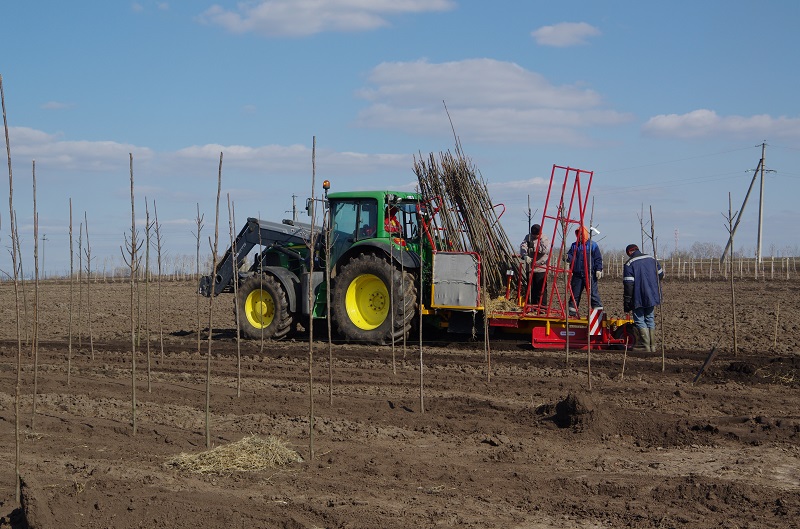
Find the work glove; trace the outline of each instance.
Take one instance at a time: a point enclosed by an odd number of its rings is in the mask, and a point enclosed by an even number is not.
[[[601,279],[601,278],[603,274],[602,270],[599,270],[595,272],[595,276],[597,280]]]
[[[633,311],[632,301],[629,299],[624,299],[623,308],[625,313],[629,313]]]
[[[532,260],[533,259],[529,256],[525,256],[524,259],[525,263],[529,265],[531,264]]]

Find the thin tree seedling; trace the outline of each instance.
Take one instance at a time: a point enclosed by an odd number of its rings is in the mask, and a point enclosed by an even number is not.
[[[234,234],[234,230],[235,220],[229,193],[226,193],[229,219],[229,231],[231,254],[232,258],[231,263],[232,269],[232,277],[234,300],[238,299],[238,256]],[[241,397],[241,349],[240,326],[240,318],[238,306],[234,312],[236,331],[237,361],[237,397]]]
[[[22,361],[22,337],[20,322],[20,306],[18,260],[18,239],[16,216],[13,204],[13,177],[9,137],[2,77],[0,73],[0,101],[2,108],[8,165],[9,183],[9,210],[11,227],[12,249],[12,264],[14,284],[17,345],[17,359],[14,402],[15,414],[15,500],[18,506],[21,502],[20,472],[21,454],[20,431],[20,404]]]
[[[209,313],[207,362],[206,381],[205,424],[206,449],[211,449],[210,418],[211,378],[212,364],[213,318],[213,303],[214,297],[212,294],[209,298]],[[216,271],[218,245],[219,241],[219,206],[221,191],[222,168],[223,160],[223,153],[220,152],[215,213],[215,231],[213,243],[209,240],[211,246],[212,256],[212,290]]]
[[[154,226],[156,242],[157,256],[157,270],[158,274],[157,285],[157,309],[159,325],[159,332],[160,354],[162,362],[164,358],[164,343],[163,328],[162,305],[162,281],[163,273],[162,269],[163,257],[162,248],[163,250],[163,242],[161,230],[161,226],[158,220],[156,201],[154,199]]]
[[[197,202],[197,215],[195,219],[196,227],[195,238],[196,236],[196,260],[195,258],[196,278],[200,278],[200,238],[203,226],[204,215],[200,215],[199,204]],[[200,302],[200,297],[199,294],[196,298],[197,331],[197,354],[200,355],[201,345],[201,325]]]
[[[137,432],[136,375],[136,332],[137,324],[136,319],[137,313],[135,301],[137,287],[136,280],[138,272],[139,260],[137,255],[142,243],[137,242],[137,236],[135,216],[134,178],[132,153],[129,153],[130,181],[131,221],[130,237],[125,234],[125,248],[120,247],[123,259],[128,266],[130,274],[129,280],[130,284],[130,323],[131,345],[131,414],[132,436],[136,436]]]
[[[88,217],[86,212],[84,212],[84,218],[86,234],[86,247],[85,251],[86,261],[86,288],[87,322],[87,329],[89,338],[91,358],[93,362],[95,358],[93,344],[94,346],[91,322],[92,318],[90,296],[91,270],[91,259],[92,261],[88,224]]]

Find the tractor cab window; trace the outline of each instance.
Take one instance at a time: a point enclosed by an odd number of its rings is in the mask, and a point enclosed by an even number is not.
[[[377,221],[378,205],[375,199],[353,199],[351,200],[338,200],[331,203],[331,245],[332,261],[335,262],[355,241],[375,237],[377,229]]]
[[[398,236],[408,240],[414,240],[419,238],[419,227],[418,218],[416,210],[417,202],[399,202],[392,205],[390,209],[390,216],[387,220],[387,224],[391,223],[393,231],[389,233],[394,236]]]
[[[358,224],[359,228],[356,240],[369,238],[373,238],[376,236],[377,228],[377,200],[367,200],[359,202],[359,219]]]

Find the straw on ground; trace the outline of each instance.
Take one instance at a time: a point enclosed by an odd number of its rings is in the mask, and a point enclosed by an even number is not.
[[[256,435],[250,435],[236,442],[196,454],[183,453],[166,462],[167,466],[196,473],[222,473],[236,471],[258,471],[273,468],[303,461],[300,455],[289,447],[279,438],[272,436],[262,438]]]

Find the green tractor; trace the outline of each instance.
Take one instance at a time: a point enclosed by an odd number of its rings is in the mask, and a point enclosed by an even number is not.
[[[406,336],[415,322],[419,322],[419,273],[430,275],[431,250],[420,224],[420,198],[419,194],[391,191],[343,192],[327,194],[327,182],[323,226],[319,227],[290,220],[278,223],[249,218],[232,245],[217,264],[214,275],[201,278],[199,292],[206,296],[233,291],[236,282],[236,309],[244,337],[279,339],[290,335],[301,320],[326,318],[329,298],[332,323],[340,336],[351,342],[383,343]],[[248,270],[240,270],[247,257],[256,246],[260,248]],[[331,292],[329,297],[325,278],[326,270],[330,273]]]

